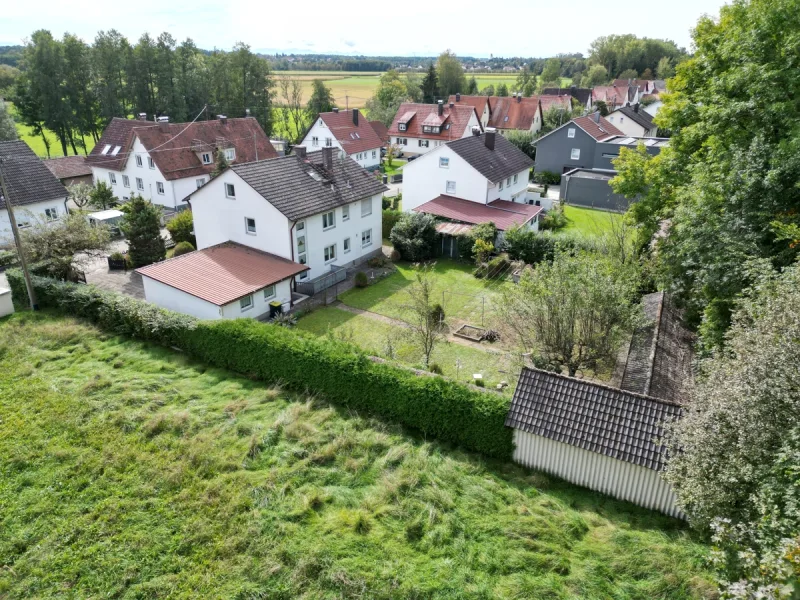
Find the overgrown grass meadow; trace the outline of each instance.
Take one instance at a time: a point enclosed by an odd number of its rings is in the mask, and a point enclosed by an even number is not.
[[[418,437],[396,426],[196,363],[172,350],[109,335],[81,322],[51,314],[25,312],[0,320],[0,598],[472,598],[677,599],[715,596],[704,563],[707,549],[675,521],[508,464],[491,461]]]

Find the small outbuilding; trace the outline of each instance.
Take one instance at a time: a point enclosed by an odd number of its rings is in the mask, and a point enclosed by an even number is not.
[[[521,374],[505,424],[514,429],[514,460],[523,465],[555,475],[572,483],[679,518],[685,517],[676,504],[674,491],[661,474],[666,464],[666,450],[660,443],[667,423],[682,416],[682,407],[675,403],[537,369],[525,368]]]

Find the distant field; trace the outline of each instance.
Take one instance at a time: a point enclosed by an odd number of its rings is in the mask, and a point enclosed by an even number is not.
[[[45,144],[40,135],[33,135],[31,128],[17,122],[16,127],[21,140],[26,142],[29,145],[36,155],[42,158],[49,158]],[[50,131],[44,132],[50,144],[50,157],[52,158],[64,156],[60,143],[54,134]],[[84,141],[86,145],[86,153],[91,152],[95,144],[94,140],[90,137],[85,137]],[[16,113],[14,105],[10,102],[6,102],[6,107],[10,114],[14,117]],[[68,155],[72,155],[71,148],[68,147]]]

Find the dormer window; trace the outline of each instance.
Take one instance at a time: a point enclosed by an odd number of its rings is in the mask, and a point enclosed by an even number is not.
[[[407,126],[405,123],[401,123],[399,124],[398,125],[398,130],[403,132],[407,130]]]
[[[212,162],[211,154],[209,153],[202,153],[201,156],[201,160],[203,164],[211,164]]]
[[[225,156],[226,160],[231,161],[235,160],[235,148],[230,148],[225,150]]]
[[[438,126],[423,126],[423,132],[426,133],[435,133],[437,134],[441,132],[441,128]]]

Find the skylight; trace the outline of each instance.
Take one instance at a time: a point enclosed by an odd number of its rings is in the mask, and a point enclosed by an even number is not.
[[[111,145],[109,145],[107,144],[101,152],[102,155],[106,155],[109,151],[111,149]]]
[[[111,153],[112,156],[116,156],[119,152],[121,150],[121,146],[115,146],[112,152]]]

